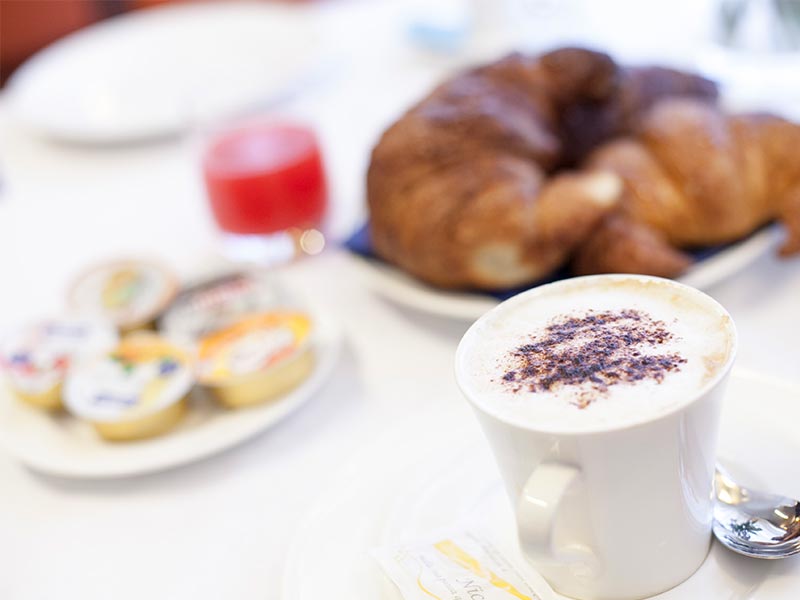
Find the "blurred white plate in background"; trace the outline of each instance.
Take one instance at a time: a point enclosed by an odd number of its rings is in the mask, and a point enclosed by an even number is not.
[[[297,8],[249,2],[230,2],[165,7],[136,11],[110,19],[67,36],[36,54],[14,73],[8,84],[9,105],[14,115],[36,131],[59,140],[87,143],[119,143],[175,134],[194,124],[218,118],[265,102],[291,87],[310,69],[319,49],[318,38],[310,12]]]
[[[8,452],[30,468],[52,475],[73,478],[98,479],[137,475],[166,469],[201,459],[236,445],[271,427],[298,409],[317,394],[329,378],[338,359],[341,343],[341,333],[337,324],[321,311],[310,309],[317,331],[315,346],[316,365],[311,375],[299,386],[277,400],[258,406],[237,410],[227,410],[218,406],[209,398],[191,398],[191,407],[183,421],[173,430],[161,436],[145,440],[128,442],[104,442],[90,425],[64,413],[53,415],[20,402],[4,385],[0,383],[0,443]]]

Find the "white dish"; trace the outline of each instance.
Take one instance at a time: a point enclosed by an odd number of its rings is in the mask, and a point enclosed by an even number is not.
[[[39,52],[15,72],[8,85],[8,100],[13,114],[36,131],[60,140],[88,143],[118,143],[174,134],[196,123],[224,116],[266,101],[296,81],[316,56],[317,36],[308,15],[290,7],[248,2],[229,2],[165,7],[135,11],[100,23],[67,36]]]
[[[474,418],[464,410],[420,415],[382,436],[376,445],[367,449],[334,479],[340,483],[320,496],[319,505],[309,514],[297,534],[287,560],[283,583],[283,600],[398,600],[400,596],[367,553],[372,547],[424,540],[435,531],[467,528],[487,536],[503,552],[518,560],[512,514],[491,454]],[[720,444],[720,458],[743,483],[800,498],[800,440],[788,414],[794,414],[800,401],[800,387],[744,370],[733,371],[723,415]],[[800,556],[778,561],[758,561],[730,553],[715,542],[704,564],[689,580],[656,598],[660,600],[695,600],[699,598],[722,598],[746,600],[794,600],[800,587]]]
[[[54,416],[22,403],[0,384],[0,445],[28,467],[52,475],[74,478],[110,478],[137,475],[166,469],[201,459],[240,443],[273,426],[313,398],[329,378],[338,359],[341,342],[341,333],[337,325],[322,312],[311,310],[316,327],[315,350],[316,362],[312,375],[299,386],[276,401],[259,406],[237,410],[225,410],[208,398],[197,395],[188,414],[175,430],[158,437],[136,442],[114,443],[103,441],[88,423],[82,422],[65,414]]]
[[[439,290],[422,282],[393,266],[383,262],[356,255],[364,273],[366,283],[380,296],[407,308],[438,316],[466,320],[475,320],[500,302],[490,295],[474,292],[459,292]],[[700,289],[706,289],[741,270],[764,253],[776,246],[778,228],[772,225],[696,264],[677,280]]]

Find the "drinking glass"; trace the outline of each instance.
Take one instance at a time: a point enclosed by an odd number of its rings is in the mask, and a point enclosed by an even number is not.
[[[288,261],[302,254],[317,254],[324,246],[324,237],[321,231],[327,204],[327,186],[323,158],[316,134],[311,127],[296,121],[271,119],[241,123],[220,129],[209,135],[202,158],[203,173],[211,211],[222,232],[223,251],[229,258],[271,265]]]

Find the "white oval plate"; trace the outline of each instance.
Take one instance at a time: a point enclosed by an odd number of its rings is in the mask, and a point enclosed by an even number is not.
[[[134,11],[75,32],[40,51],[15,72],[8,84],[8,100],[12,113],[34,130],[56,139],[86,143],[117,143],[175,134],[196,123],[244,109],[273,97],[297,80],[315,58],[317,36],[307,15],[291,7],[249,2],[226,2],[163,7]]]
[[[260,406],[237,410],[227,410],[217,406],[211,399],[195,396],[189,412],[176,429],[159,437],[140,441],[111,443],[102,440],[90,425],[64,414],[54,416],[20,402],[4,386],[0,385],[0,445],[24,464],[36,470],[61,477],[98,479],[138,475],[174,467],[204,458],[240,443],[273,426],[313,398],[329,378],[338,359],[341,343],[341,333],[337,325],[321,311],[310,310],[317,328],[315,344],[316,364],[312,374],[301,385],[277,400]]]
[[[320,495],[318,507],[311,511],[299,529],[288,556],[283,581],[283,600],[398,600],[400,596],[367,553],[373,547],[425,540],[435,531],[469,529],[486,535],[502,552],[521,562],[516,549],[513,518],[491,454],[473,416],[465,410],[420,415],[383,435],[375,446],[366,449],[334,479],[338,485]],[[800,441],[792,418],[800,404],[800,387],[740,369],[731,378],[721,426],[720,459],[742,483],[800,498]],[[656,597],[660,600],[695,600],[702,598],[753,600],[795,600],[800,586],[800,555],[780,561],[759,561],[730,553],[715,542],[704,565],[686,582]]]
[[[476,292],[460,292],[440,290],[421,282],[399,269],[384,262],[355,255],[362,269],[366,283],[380,296],[405,307],[436,316],[474,321],[500,302],[494,297]],[[708,288],[741,270],[776,245],[778,228],[772,225],[712,256],[693,265],[678,281],[702,289]]]

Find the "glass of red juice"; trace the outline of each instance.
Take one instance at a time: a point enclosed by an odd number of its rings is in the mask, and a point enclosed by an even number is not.
[[[203,158],[203,172],[212,213],[223,234],[223,251],[230,258],[268,264],[285,262],[301,254],[317,254],[325,244],[321,230],[327,203],[327,186],[323,161],[317,138],[313,130],[307,126],[291,122],[271,121],[245,124],[216,133],[207,144]]]

